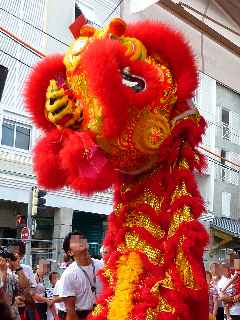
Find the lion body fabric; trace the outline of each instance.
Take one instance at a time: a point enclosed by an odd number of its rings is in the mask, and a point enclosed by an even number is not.
[[[205,167],[204,159],[197,149],[205,129],[205,121],[189,102],[197,86],[197,72],[191,49],[180,34],[162,23],[142,22],[127,26],[121,19],[115,19],[104,30],[96,30],[91,26],[86,25],[82,27],[77,38],[64,56],[59,55],[47,57],[37,65],[29,78],[25,88],[26,105],[36,125],[44,131],[44,135],[34,149],[34,165],[39,184],[45,188],[54,190],[67,186],[80,193],[89,194],[114,186],[114,211],[110,214],[108,229],[104,242],[109,252],[101,276],[104,286],[103,291],[94,310],[90,316],[89,320],[208,320],[208,292],[202,258],[205,246],[208,240],[207,233],[198,219],[204,210],[204,204],[199,193],[193,172],[200,171]]]

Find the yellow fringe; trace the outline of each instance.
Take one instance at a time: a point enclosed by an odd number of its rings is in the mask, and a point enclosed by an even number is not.
[[[121,256],[119,260],[118,268],[117,273],[117,282],[116,286],[115,295],[112,300],[109,306],[108,320],[127,320],[128,316],[131,311],[133,306],[132,301],[132,296],[135,289],[135,285],[137,282],[141,273],[143,272],[143,265],[141,259],[137,253],[133,252],[126,256]]]

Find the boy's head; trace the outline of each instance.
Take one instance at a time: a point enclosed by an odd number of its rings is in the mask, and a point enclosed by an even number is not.
[[[87,241],[81,232],[77,231],[75,232],[70,232],[65,238],[63,244],[63,248],[65,252],[68,256],[74,257],[82,254],[88,252],[88,247],[89,249],[88,243]]]
[[[56,284],[56,283],[59,279],[59,273],[57,272],[51,272],[49,275],[49,280],[52,286],[54,287]]]
[[[25,243],[23,241],[19,240],[20,241],[16,241],[12,244],[11,248],[11,252],[14,253],[18,254],[21,260],[24,257],[26,249]]]

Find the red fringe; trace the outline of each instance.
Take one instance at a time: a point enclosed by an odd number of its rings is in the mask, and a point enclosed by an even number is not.
[[[55,127],[52,123],[48,121],[45,115],[44,108],[45,110],[46,93],[50,80],[60,77],[64,79],[66,78],[66,71],[65,67],[63,63],[63,55],[53,55],[43,59],[35,65],[33,70],[30,74],[25,84],[23,92],[24,99],[27,110],[30,114],[34,123],[40,128],[47,132]]]

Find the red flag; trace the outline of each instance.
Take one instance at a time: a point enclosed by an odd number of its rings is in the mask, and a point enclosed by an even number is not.
[[[81,27],[87,23],[87,21],[84,15],[81,12],[81,16],[80,14],[75,21],[69,26],[69,28],[75,39],[77,39],[80,35],[80,31]]]

